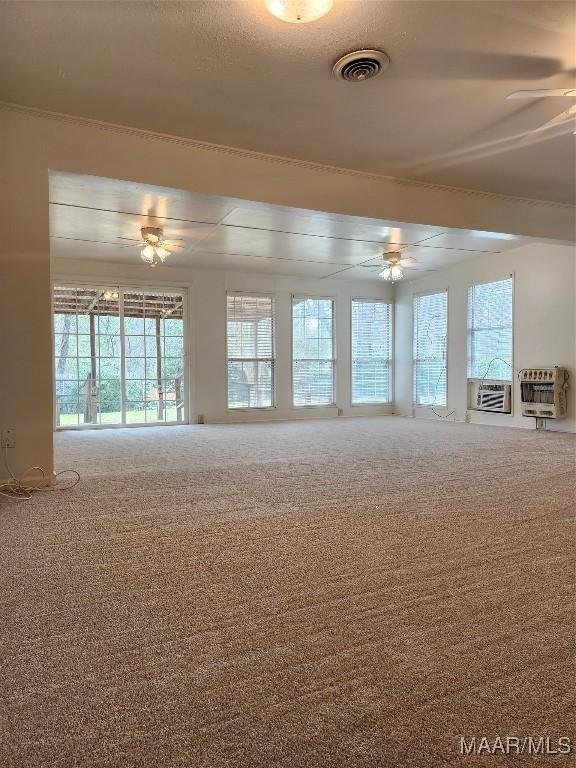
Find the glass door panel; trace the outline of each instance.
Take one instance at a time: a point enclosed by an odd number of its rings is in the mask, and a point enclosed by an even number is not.
[[[55,426],[107,425],[181,422],[185,420],[184,336],[183,294],[164,290],[54,286],[54,339],[56,406]]]
[[[93,370],[95,389],[95,413],[90,423],[107,424],[122,424],[122,350],[120,304],[120,290],[116,287],[101,292],[96,303],[91,312],[89,322],[95,355],[95,365]]]

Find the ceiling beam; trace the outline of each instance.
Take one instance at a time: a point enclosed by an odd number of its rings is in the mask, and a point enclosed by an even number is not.
[[[0,102],[0,121],[6,148],[17,160],[24,174],[52,169],[235,198],[325,212],[401,222],[508,233],[541,239],[570,240],[574,239],[575,219],[573,206],[361,172],[203,142]]]

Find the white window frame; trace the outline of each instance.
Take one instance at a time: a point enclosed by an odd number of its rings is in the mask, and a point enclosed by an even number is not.
[[[413,407],[426,409],[435,408],[447,409],[449,401],[449,350],[450,328],[450,296],[449,289],[447,287],[420,292],[416,292],[412,294],[412,334],[411,338],[412,350],[412,380],[411,384],[412,392],[412,401]],[[444,403],[431,404],[419,403],[415,400],[416,368],[414,354],[415,311],[415,302],[418,297],[429,296],[446,293],[446,340],[445,344],[446,398]]]
[[[54,275],[50,283],[52,372],[53,394],[53,431],[113,429],[128,429],[136,427],[174,426],[190,424],[191,381],[190,370],[190,318],[189,305],[190,297],[188,286],[143,279],[136,284],[121,278],[103,279],[101,275],[89,280],[71,277]],[[184,412],[182,421],[148,422],[139,422],[115,424],[82,424],[61,426],[56,424],[57,414],[55,354],[54,311],[54,286],[62,286],[78,289],[108,288],[115,285],[121,289],[120,305],[123,306],[123,293],[157,289],[175,293],[182,295],[183,347]],[[121,354],[121,389],[125,393],[125,354]],[[125,421],[125,408],[126,400],[123,394],[122,401],[122,420]],[[122,323],[120,327],[121,343],[124,347],[124,328]]]
[[[291,400],[291,407],[297,410],[304,409],[333,408],[337,407],[337,368],[336,327],[336,301],[334,297],[324,295],[302,294],[292,294],[290,306],[290,351],[291,359],[290,378]],[[294,302],[297,300],[326,300],[331,301],[332,305],[332,403],[318,404],[296,405],[294,402],[294,365],[295,361],[294,352]]]
[[[466,291],[466,312],[467,334],[467,352],[466,369],[467,381],[481,381],[486,380],[513,384],[514,380],[515,334],[515,273],[511,272],[494,279],[470,282],[467,286]],[[485,285],[504,281],[509,279],[512,280],[512,313],[511,335],[512,339],[511,350],[512,348],[510,375],[510,379],[497,379],[486,375],[482,378],[474,377],[470,375],[472,330],[469,326],[469,289],[476,286]],[[511,388],[513,393],[514,387]]]
[[[230,290],[226,292],[225,303],[225,323],[226,327],[225,350],[225,368],[226,410],[230,413],[262,411],[271,411],[277,407],[277,402],[276,397],[277,393],[276,378],[277,365],[276,342],[277,302],[275,293],[254,291]],[[229,402],[229,387],[228,366],[230,359],[228,356],[228,296],[237,296],[270,298],[272,302],[272,357],[271,361],[272,367],[272,397],[270,406],[254,406],[230,407]],[[251,360],[247,358],[243,359],[236,359],[248,362],[254,362],[256,361],[265,362],[268,358],[258,358]]]
[[[395,357],[394,353],[395,343],[395,330],[394,321],[395,307],[394,302],[384,298],[378,297],[351,297],[350,304],[350,401],[351,407],[364,407],[384,405],[391,405],[394,400],[394,365]],[[369,402],[354,402],[353,395],[353,302],[379,303],[388,305],[390,309],[390,357],[388,361],[389,369],[388,400],[377,402],[373,401]]]

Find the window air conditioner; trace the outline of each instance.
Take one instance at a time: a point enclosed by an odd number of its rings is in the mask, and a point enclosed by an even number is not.
[[[480,411],[485,411],[503,413],[511,413],[511,393],[512,385],[509,383],[500,383],[484,382],[480,381],[475,383],[476,387],[474,402],[474,409]]]

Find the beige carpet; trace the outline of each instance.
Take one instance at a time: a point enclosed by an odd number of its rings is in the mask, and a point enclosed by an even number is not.
[[[277,424],[164,428],[61,434],[56,438],[59,467],[77,467],[84,481],[70,493],[39,496],[27,503],[4,502],[0,514],[0,764],[1,768],[91,767],[124,768],[434,768],[438,766],[567,765],[574,757],[461,757],[459,736],[574,736],[574,578],[575,436],[389,417]]]

